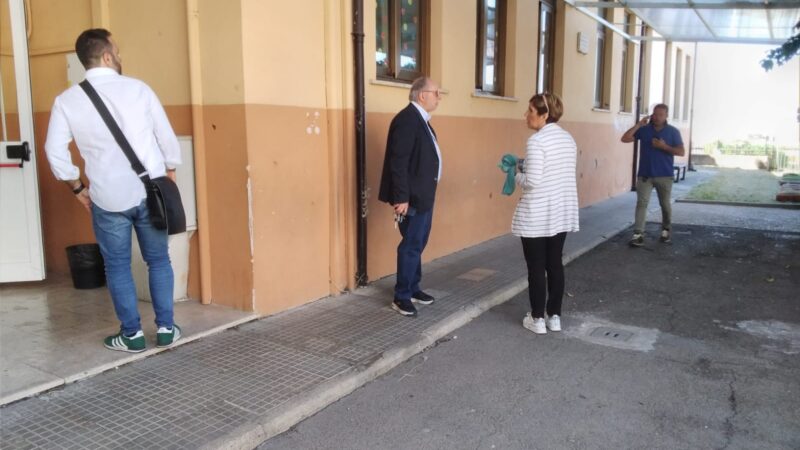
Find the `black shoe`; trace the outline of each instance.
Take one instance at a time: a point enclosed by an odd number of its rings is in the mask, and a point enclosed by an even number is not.
[[[434,303],[435,298],[432,296],[420,290],[416,292],[412,295],[411,302],[418,303],[424,305],[429,305]]]
[[[392,308],[401,314],[405,316],[417,316],[417,310],[412,303],[411,300],[403,300],[395,299],[392,304]]]

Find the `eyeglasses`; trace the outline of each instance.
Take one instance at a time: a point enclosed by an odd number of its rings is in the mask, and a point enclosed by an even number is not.
[[[435,93],[436,97],[441,97],[442,92],[440,92],[442,91],[438,89],[436,90],[423,90],[420,92],[430,92]]]

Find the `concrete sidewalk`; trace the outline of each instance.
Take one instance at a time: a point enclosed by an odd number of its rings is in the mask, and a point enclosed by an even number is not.
[[[415,355],[490,308],[508,300],[527,288],[525,265],[518,238],[504,236],[425,264],[423,286],[438,299],[434,305],[421,307],[419,318],[405,318],[389,309],[394,279],[389,276],[353,293],[329,298],[277,315],[240,326],[57,390],[0,409],[0,441],[4,448],[249,448],[283,431]],[[631,225],[636,194],[627,193],[581,210],[581,231],[566,238],[565,263],[573,259]],[[676,194],[696,183],[683,182],[676,185]]]

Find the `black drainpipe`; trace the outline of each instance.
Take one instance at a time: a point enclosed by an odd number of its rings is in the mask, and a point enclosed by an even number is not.
[[[368,283],[367,268],[367,202],[368,198],[366,186],[366,155],[365,132],[365,101],[364,78],[364,58],[363,45],[364,41],[363,18],[363,0],[353,0],[353,29],[352,34],[354,46],[355,98],[354,112],[355,126],[356,152],[357,198],[358,209],[357,232],[357,268],[355,278],[356,286],[364,286]]]
[[[645,49],[646,41],[642,40],[641,39],[640,44],[637,93],[636,102],[636,108],[634,120],[634,126],[640,119],[643,96],[643,80],[644,72],[643,68],[644,64]],[[633,145],[633,160],[631,186],[631,191],[635,191],[637,178],[638,160],[639,142],[635,138]],[[642,22],[641,31],[642,38],[646,36],[647,26]]]

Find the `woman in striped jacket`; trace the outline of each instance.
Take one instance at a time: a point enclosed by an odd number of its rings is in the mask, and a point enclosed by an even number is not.
[[[545,93],[532,96],[525,114],[527,126],[536,132],[528,139],[526,155],[519,174],[514,178],[523,191],[513,217],[512,234],[520,237],[528,270],[529,294],[531,310],[523,320],[523,326],[537,334],[546,334],[547,330],[560,331],[561,306],[565,283],[562,256],[566,233],[579,231],[578,204],[576,181],[576,168],[577,146],[571,135],[557,124],[563,113],[563,103],[556,94]]]

